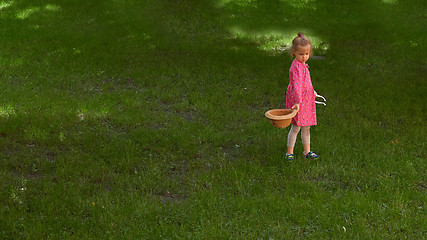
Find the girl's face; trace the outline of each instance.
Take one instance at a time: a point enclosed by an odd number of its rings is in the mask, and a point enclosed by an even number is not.
[[[304,64],[309,59],[311,50],[311,46],[309,45],[305,45],[307,46],[300,46],[292,51],[296,59],[300,62]]]

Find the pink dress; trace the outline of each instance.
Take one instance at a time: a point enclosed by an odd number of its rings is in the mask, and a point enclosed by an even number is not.
[[[295,59],[294,59],[291,66],[289,71],[290,77],[290,81],[287,89],[286,96],[286,108],[290,109],[295,103],[300,103],[300,109],[296,116],[292,120],[292,124],[299,126],[308,126],[317,125],[316,113],[315,98],[314,90],[311,81],[308,65],[302,63]]]

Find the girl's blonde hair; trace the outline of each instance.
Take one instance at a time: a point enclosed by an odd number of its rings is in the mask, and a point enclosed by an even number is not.
[[[296,51],[298,47],[304,47],[308,45],[310,46],[310,57],[312,54],[312,47],[310,39],[305,36],[304,35],[303,33],[299,32],[297,37],[294,38],[292,42],[291,53],[293,58],[294,56],[295,58],[294,51]]]

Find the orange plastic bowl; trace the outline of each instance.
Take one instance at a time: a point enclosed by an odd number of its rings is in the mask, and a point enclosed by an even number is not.
[[[297,110],[287,109],[272,109],[274,110],[270,110],[265,113],[265,116],[271,120],[272,125],[278,128],[284,128],[288,127],[291,123],[293,117],[297,114]]]

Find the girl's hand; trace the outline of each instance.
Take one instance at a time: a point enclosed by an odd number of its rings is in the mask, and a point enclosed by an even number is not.
[[[317,96],[318,95],[316,91],[314,91],[314,95]]]
[[[291,109],[298,111],[300,110],[300,103],[298,103],[294,105]]]

